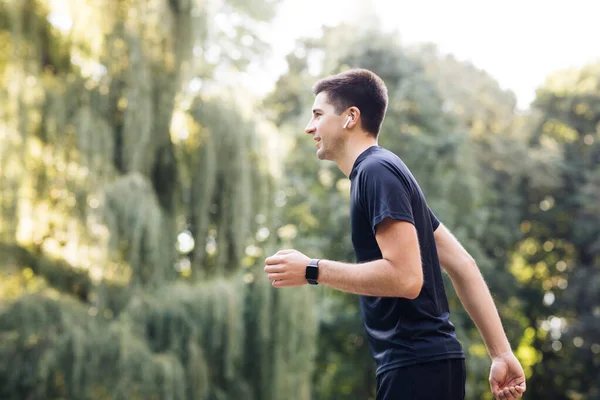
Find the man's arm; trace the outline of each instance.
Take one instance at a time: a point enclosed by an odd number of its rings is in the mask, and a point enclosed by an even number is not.
[[[319,265],[319,275],[318,282],[346,292],[370,296],[415,298],[419,295],[423,282],[423,276],[418,238],[415,227],[412,223],[387,218],[377,225],[376,234],[376,239],[382,254],[382,259],[360,264],[351,264],[327,260],[320,260]],[[310,258],[295,250],[282,250],[265,260],[265,270],[274,287],[283,287],[298,286],[306,284],[305,271]]]
[[[434,233],[439,260],[441,265],[450,277],[461,302],[480,332],[493,362],[490,377],[490,383],[494,396],[504,399],[519,398],[525,390],[525,378],[521,366],[513,354],[501,322],[498,312],[488,288],[474,260],[444,225],[440,224]]]
[[[480,331],[487,347],[491,357],[511,351],[510,345],[506,336],[496,307],[486,284],[475,261],[444,225],[440,224],[434,233],[438,256],[441,265],[450,277],[456,290],[458,297]]]
[[[343,291],[370,296],[416,298],[420,293],[423,282],[423,275],[418,238],[415,227],[412,223],[387,218],[378,225],[376,232],[376,239],[382,254],[382,259],[361,264],[348,264],[334,261],[322,260],[319,264],[319,282]]]

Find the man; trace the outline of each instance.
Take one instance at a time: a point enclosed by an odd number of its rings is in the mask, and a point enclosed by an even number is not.
[[[377,144],[378,134],[386,112],[388,101],[387,90],[383,81],[369,70],[354,69],[317,82],[313,90],[315,97],[312,117],[305,131],[315,139],[318,159],[334,161],[351,182],[351,217],[352,241],[358,264],[313,259],[295,250],[282,250],[265,260],[265,272],[275,288],[298,286],[306,284],[324,284],[340,290],[360,295],[360,304],[370,348],[376,362],[377,386],[377,400],[416,399],[447,400],[464,399],[466,378],[464,354],[449,318],[449,309],[442,278],[440,265],[447,271],[463,304],[482,334],[491,358],[490,384],[494,397],[504,400],[520,398],[525,390],[525,377],[520,364],[512,352],[492,298],[475,262],[429,208],[417,182],[400,158]]]

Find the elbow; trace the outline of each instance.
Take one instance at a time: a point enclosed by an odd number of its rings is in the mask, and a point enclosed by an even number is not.
[[[403,292],[400,297],[403,297],[412,300],[416,299],[420,294],[422,290],[423,284],[423,277],[422,273],[414,276],[404,281],[404,285]]]
[[[423,284],[423,279],[421,275],[420,278],[414,280],[409,289],[407,292],[405,297],[412,300],[416,299],[420,294],[422,290]]]
[[[468,256],[460,261],[460,267],[454,269],[452,274],[448,273],[453,281],[469,281],[478,276],[479,274],[479,269],[476,262],[474,258]]]

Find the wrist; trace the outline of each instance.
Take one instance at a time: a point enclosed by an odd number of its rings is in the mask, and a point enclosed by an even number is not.
[[[318,262],[318,283],[321,284],[327,284],[327,279],[326,275],[327,267],[327,260],[323,259],[319,259]]]
[[[490,349],[489,354],[491,359],[500,359],[504,358],[513,354],[513,352],[509,345],[507,347],[503,347],[498,349]]]

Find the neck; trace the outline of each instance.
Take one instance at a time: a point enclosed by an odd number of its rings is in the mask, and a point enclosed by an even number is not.
[[[336,162],[341,171],[348,177],[356,160],[360,154],[370,147],[378,144],[377,139],[365,133],[364,135],[358,135],[347,142],[343,154]]]

